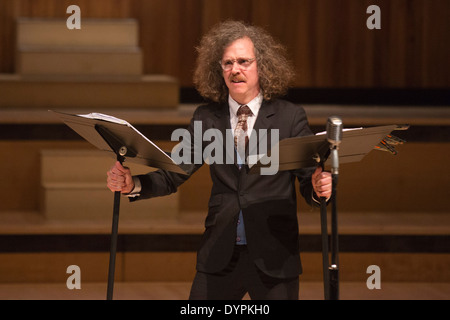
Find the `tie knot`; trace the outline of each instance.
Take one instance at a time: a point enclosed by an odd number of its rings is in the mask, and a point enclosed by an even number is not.
[[[240,117],[242,115],[244,115],[248,117],[249,116],[253,115],[253,114],[251,110],[247,105],[244,105],[240,107],[239,108],[237,112],[237,116]]]

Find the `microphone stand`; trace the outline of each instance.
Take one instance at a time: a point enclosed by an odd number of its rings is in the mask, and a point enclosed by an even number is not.
[[[325,197],[320,197],[320,215],[321,229],[322,251],[323,278],[324,292],[324,299],[329,301],[330,297],[330,279],[328,270],[329,264],[328,254],[329,250],[328,246],[327,213],[327,201]],[[324,172],[324,160],[318,153],[313,156],[313,158],[318,164]]]
[[[338,162],[338,154],[337,147],[335,145],[331,150],[332,171],[331,169],[332,176],[332,192],[331,201],[332,205],[331,222],[331,265],[329,269],[329,298],[332,300],[339,300],[339,261],[338,257],[339,253],[338,236],[338,226],[337,207],[336,200],[337,196],[338,170],[339,167]]]
[[[336,194],[338,179],[339,167],[338,146],[342,129],[342,128],[329,121],[327,124],[327,134],[330,145],[329,154],[322,158],[318,153],[313,157],[322,168],[324,172],[324,163],[327,157],[331,156],[332,191],[331,200],[332,205],[331,222],[331,267],[329,264],[329,256],[327,218],[327,207],[326,198],[320,197],[321,226],[322,242],[322,258],[323,268],[324,296],[325,300],[339,300],[339,263],[338,254],[339,250],[338,243],[338,222],[337,215]]]
[[[327,218],[327,203],[325,197],[320,197],[320,207],[321,225],[322,243],[322,247],[323,255],[322,253],[323,274],[324,296],[325,300],[330,300],[330,273],[328,272],[329,268],[328,252],[329,252],[328,245],[328,241]]]

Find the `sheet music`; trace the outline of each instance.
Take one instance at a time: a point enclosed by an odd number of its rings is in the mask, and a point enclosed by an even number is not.
[[[78,116],[87,118],[91,119],[102,120],[115,123],[126,125],[131,127],[131,125],[126,121],[122,119],[117,118],[113,116],[100,113],[90,113],[88,114],[78,114]]]
[[[360,130],[364,128],[362,127],[358,127],[356,128],[343,128],[343,132],[356,130]],[[321,131],[323,132],[316,133],[316,135],[324,135],[328,133],[325,131]]]
[[[136,129],[128,122],[125,120],[109,115],[100,113],[97,113],[93,112],[95,113],[84,114],[80,114],[76,115],[78,116],[91,119],[100,120],[125,125],[131,128],[137,133],[159,150],[163,153],[166,154],[166,153],[144,135]],[[169,156],[166,157],[170,158],[172,160]]]
[[[110,135],[119,139],[117,140],[134,152],[127,156],[127,161],[133,162],[156,168],[160,168],[179,173],[186,174],[191,167],[187,167],[179,165],[171,158],[170,153],[163,150],[125,120],[109,115],[95,112],[84,114],[71,114],[49,110],[56,113],[60,117],[62,121],[86,140],[101,150],[115,153],[111,146],[99,132],[96,126],[98,125],[102,128],[108,131]]]

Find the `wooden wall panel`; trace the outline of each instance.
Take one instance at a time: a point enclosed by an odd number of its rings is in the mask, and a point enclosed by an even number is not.
[[[288,47],[295,65],[297,76],[296,85],[310,87],[409,87],[448,86],[450,82],[448,72],[437,71],[438,65],[449,69],[449,64],[444,55],[450,55],[450,47],[445,40],[445,33],[450,31],[450,22],[441,12],[450,10],[450,2],[432,0],[428,1],[421,0],[373,1],[368,0],[362,1],[347,0],[335,1],[324,0],[310,1],[287,1],[255,0],[253,7],[253,23],[266,27]],[[365,11],[370,4],[377,4],[381,9],[381,30],[368,30],[365,22],[369,16]],[[426,72],[431,68],[434,72]]]
[[[196,55],[195,49],[201,37],[212,25],[227,19],[244,20],[264,27],[287,46],[297,74],[296,87],[448,87],[450,83],[449,61],[450,43],[447,39],[450,28],[450,1],[445,0],[223,0],[18,0],[0,0],[0,73],[14,73],[15,19],[20,16],[35,17],[68,17],[65,11],[69,4],[80,5],[82,17],[111,18],[137,18],[140,23],[140,42],[144,52],[144,73],[167,73],[178,78],[181,86],[192,86],[192,76]],[[381,9],[381,30],[367,30],[367,6],[377,4]]]
[[[18,14],[18,11],[20,7],[18,1],[8,0],[10,1],[0,0],[0,73],[14,73],[14,58],[15,36],[16,28],[15,23],[15,19]]]
[[[196,55],[194,46],[198,43],[200,38],[201,26],[201,0],[187,0],[183,1],[175,0],[141,0],[132,2],[133,8],[132,17],[138,19],[140,23],[140,44],[144,52],[144,71],[147,73],[168,74],[176,77],[181,80],[181,85],[189,85],[192,81],[192,72]]]
[[[436,86],[450,86],[450,68],[449,64],[450,50],[450,43],[449,39],[450,31],[450,1],[444,0],[433,0],[431,1],[423,2],[420,9],[424,18],[423,26],[421,30],[423,41],[421,45],[423,53],[422,59],[423,71],[423,86],[429,87]]]
[[[252,16],[253,0],[230,1],[218,0],[202,0],[202,33],[206,32],[213,26],[219,22],[230,19],[231,20],[239,20],[248,22],[252,22]]]
[[[79,5],[81,12],[81,17],[92,18],[126,18],[130,16],[130,0],[98,0],[94,1],[90,0],[19,0],[20,4],[20,8],[19,15],[25,17],[34,17],[65,18],[69,16],[66,12],[67,7],[71,5]]]

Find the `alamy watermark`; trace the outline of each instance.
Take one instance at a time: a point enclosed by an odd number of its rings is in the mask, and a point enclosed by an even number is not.
[[[70,290],[77,289],[81,289],[81,268],[77,265],[71,265],[66,268],[66,273],[71,275],[66,279],[66,287]],[[377,265],[371,265],[366,268],[366,273],[371,275],[367,278],[366,285],[369,290],[377,289],[381,289],[381,268]]]
[[[67,14],[71,14],[66,21],[66,25],[69,30],[77,29],[81,29],[81,10],[79,6],[75,5],[71,5],[67,7],[66,12]]]
[[[77,265],[71,265],[67,267],[66,272],[66,273],[71,274],[67,279],[66,281],[66,285],[69,290],[77,289],[81,289],[81,270],[79,266]]]
[[[371,5],[366,8],[366,13],[371,15],[367,18],[366,23],[367,28],[371,30],[376,29],[381,29],[381,8],[377,5]],[[69,30],[77,29],[81,29],[81,10],[79,6],[75,5],[71,5],[67,7],[66,12],[67,14],[71,14],[66,21],[66,25]]]
[[[370,265],[369,267],[368,265],[366,272],[367,274],[371,274],[368,278],[366,282],[366,285],[369,290],[377,289],[381,289],[381,270],[379,266],[377,265]]]
[[[372,14],[367,18],[366,25],[369,30],[377,29],[381,29],[381,10],[379,6],[375,5],[371,5],[367,8],[366,13],[368,14]]]
[[[235,132],[237,139],[236,148],[235,144],[233,130],[227,128],[224,137],[222,131],[216,128],[212,128],[208,129],[203,132],[202,121],[194,121],[193,133],[186,129],[178,129],[174,130],[171,136],[171,141],[181,141],[172,150],[171,156],[176,164],[201,164],[204,162],[208,164],[246,164],[250,166],[257,164],[258,162],[262,165],[260,175],[273,175],[277,173],[279,168],[279,129],[266,129],[252,130],[248,133],[243,131]],[[247,148],[248,154],[246,152],[246,137],[248,140]],[[271,149],[267,150],[270,145]]]

